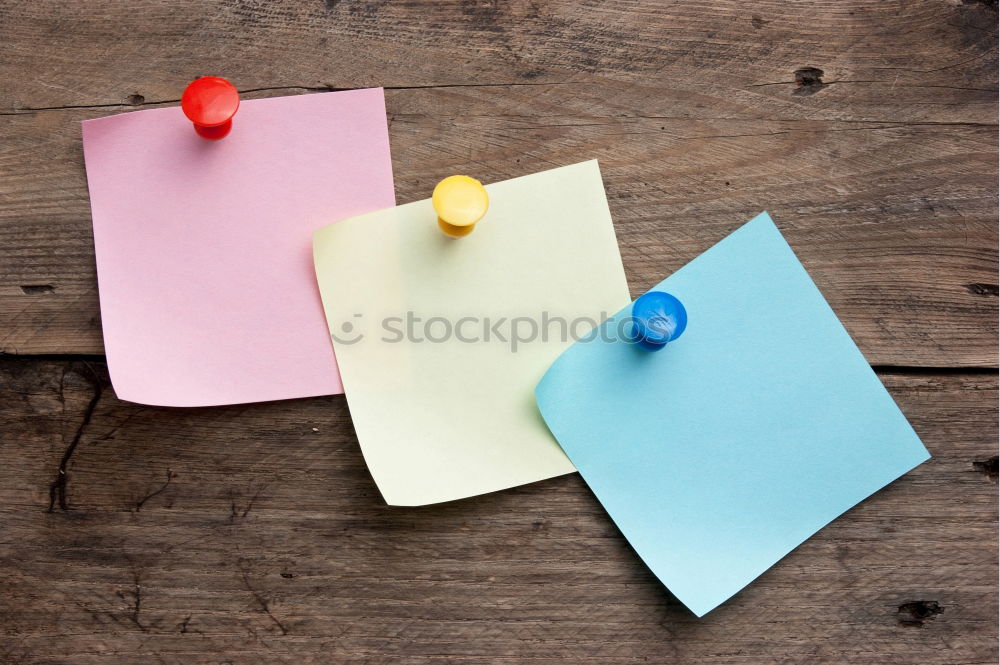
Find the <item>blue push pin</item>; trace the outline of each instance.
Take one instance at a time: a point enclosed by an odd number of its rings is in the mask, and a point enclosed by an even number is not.
[[[686,328],[687,314],[684,306],[676,297],[664,292],[653,291],[640,296],[632,306],[632,327],[630,333],[630,340],[646,350],[655,351],[662,349],[667,343],[680,337]]]

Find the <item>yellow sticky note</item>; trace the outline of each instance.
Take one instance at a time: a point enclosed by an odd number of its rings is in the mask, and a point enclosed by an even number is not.
[[[424,505],[496,491],[572,472],[574,468],[548,431],[534,403],[534,387],[561,352],[631,300],[597,162],[590,161],[488,185],[489,210],[470,235],[455,240],[442,234],[430,199],[346,219],[320,229],[314,235],[314,256],[319,286],[347,399],[364,457],[385,500],[392,505]]]

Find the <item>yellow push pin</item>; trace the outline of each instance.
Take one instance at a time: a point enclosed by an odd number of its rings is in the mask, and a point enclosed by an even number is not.
[[[486,213],[489,202],[488,195],[483,185],[476,179],[462,175],[455,175],[446,178],[438,183],[432,194],[432,204],[438,216],[438,223],[442,231],[450,237],[462,237],[471,233],[477,223]]]

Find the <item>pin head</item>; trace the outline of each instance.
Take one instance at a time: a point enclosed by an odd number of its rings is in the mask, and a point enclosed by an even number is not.
[[[220,77],[209,76],[194,80],[186,88],[181,99],[181,107],[185,115],[194,123],[195,131],[204,138],[211,140],[219,140],[228,134],[232,126],[232,118],[239,106],[239,93],[231,83]]]
[[[456,175],[445,178],[435,188],[432,195],[432,204],[438,216],[438,223],[443,232],[452,237],[459,237],[469,234],[477,223],[486,213],[489,202],[488,195],[482,184],[476,179],[462,175]]]
[[[641,295],[632,306],[632,327],[630,333],[631,340],[642,348],[652,351],[660,350],[669,342],[677,339],[684,332],[687,322],[687,313],[682,303],[675,297],[667,293],[654,291]]]

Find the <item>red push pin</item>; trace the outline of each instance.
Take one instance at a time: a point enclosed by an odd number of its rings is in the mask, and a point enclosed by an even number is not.
[[[181,99],[181,107],[185,115],[193,122],[196,133],[207,140],[219,140],[227,136],[232,127],[232,119],[239,106],[239,92],[229,81],[219,77],[207,76],[192,81],[185,90]]]

